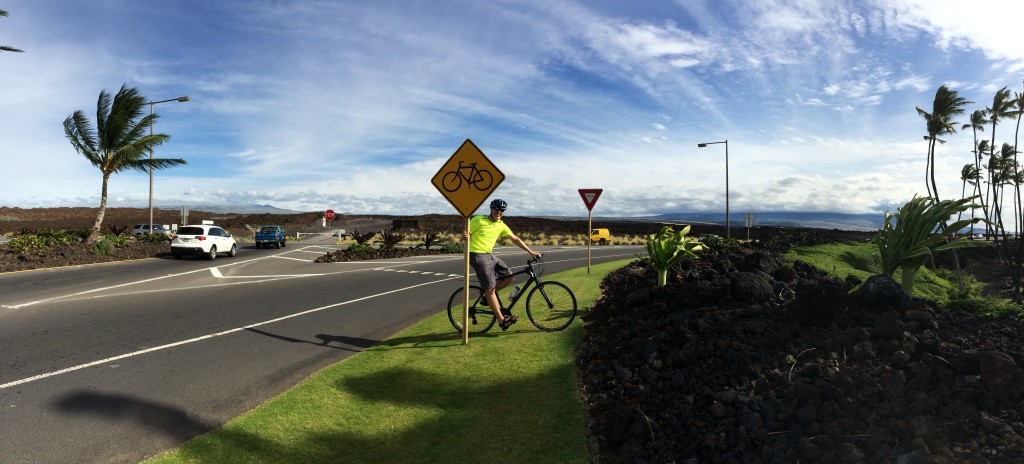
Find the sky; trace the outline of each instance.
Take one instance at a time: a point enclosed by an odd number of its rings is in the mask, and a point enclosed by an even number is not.
[[[1024,16],[1023,2],[923,0],[592,0],[289,0],[193,0],[142,2],[135,0],[13,0],[0,2],[0,43],[25,52],[0,52],[0,207],[100,206],[102,173],[75,150],[64,135],[63,120],[79,109],[94,123],[99,92],[134,86],[152,102],[188,96],[190,101],[152,104],[159,118],[153,130],[171,137],[154,156],[185,159],[186,165],[154,172],[153,201],[159,207],[210,205],[267,205],[295,211],[333,210],[341,214],[460,214],[430,181],[468,138],[506,178],[489,196],[509,202],[508,215],[587,217],[588,212],[577,189],[603,189],[591,215],[629,218],[675,212],[724,212],[727,188],[731,213],[778,211],[864,213],[892,211],[916,195],[925,196],[926,126],[914,107],[930,110],[936,90],[944,84],[972,102],[957,122],[965,123],[971,111],[989,106],[1000,87],[1022,92],[1024,53],[1016,20]],[[961,196],[960,168],[972,160],[973,137],[971,129],[946,136],[935,154],[940,199]],[[108,207],[148,207],[149,174],[130,170],[110,177]],[[997,143],[1012,142],[1016,120],[997,125]]]

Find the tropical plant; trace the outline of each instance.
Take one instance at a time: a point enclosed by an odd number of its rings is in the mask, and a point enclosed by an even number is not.
[[[947,238],[939,226],[953,216],[969,208],[976,207],[973,203],[976,197],[958,200],[936,201],[929,197],[915,197],[892,214],[886,212],[883,226],[872,240],[878,249],[882,273],[894,278],[897,269],[902,270],[901,286],[906,295],[912,295],[915,276],[922,265],[931,260],[935,252],[975,246],[985,246],[989,242],[981,241],[971,241],[964,237]],[[943,230],[947,231],[958,231],[981,219],[975,218],[956,221]]]
[[[656,234],[649,235],[646,242],[646,248],[648,256],[643,259],[652,266],[657,273],[657,287],[664,287],[667,283],[667,277],[668,269],[674,264],[686,258],[696,258],[696,252],[703,250],[703,246],[698,242],[687,240],[686,236],[690,230],[690,226],[686,225],[679,232],[673,232],[672,226],[664,226],[662,230]]]
[[[90,244],[98,240],[107,204],[109,179],[112,174],[128,170],[147,172],[151,169],[162,169],[185,164],[185,160],[161,158],[150,159],[145,156],[151,149],[162,144],[170,138],[167,134],[146,134],[159,115],[154,114],[144,115],[144,110],[147,100],[137,89],[123,85],[118,93],[113,97],[105,90],[101,91],[98,99],[96,127],[95,129],[80,109],[64,120],[65,135],[77,152],[85,157],[95,166],[99,168],[102,174],[101,200],[99,210],[88,240]]]
[[[7,46],[1,45],[0,46],[0,51],[17,52],[23,52],[23,50]],[[4,17],[8,16],[8,12],[4,10],[0,9],[0,17]]]
[[[423,239],[421,243],[416,246],[418,247],[422,247],[428,250],[440,240],[441,231],[430,229],[424,231]]]
[[[353,230],[352,237],[356,242],[356,244],[363,245],[370,241],[373,237],[377,235],[377,232],[369,232],[361,233],[357,230]]]
[[[926,170],[926,187],[930,195],[937,199],[938,195],[937,186],[935,178],[935,151],[936,143],[946,143],[937,137],[956,132],[956,122],[951,119],[957,115],[963,114],[965,105],[972,103],[959,96],[957,91],[948,89],[944,84],[937,90],[934,98],[931,113],[927,112],[916,106],[917,113],[925,119],[926,123],[927,134],[925,138],[928,142]]]
[[[405,235],[393,230],[391,231],[383,230],[380,232],[381,238],[380,243],[382,249],[387,250],[393,250],[405,237]]]

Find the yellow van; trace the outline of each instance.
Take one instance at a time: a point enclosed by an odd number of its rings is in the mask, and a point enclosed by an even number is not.
[[[596,228],[592,229],[591,236],[591,243],[596,243],[602,245],[611,245],[611,238],[610,234],[609,229],[605,228]]]

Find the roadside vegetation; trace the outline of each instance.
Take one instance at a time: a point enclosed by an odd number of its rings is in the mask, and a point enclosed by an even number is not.
[[[957,91],[944,86],[938,87],[930,109],[916,108],[917,114],[925,120],[927,148],[925,170],[927,196],[938,201],[956,196],[948,193],[940,195],[935,177],[935,150],[938,144],[944,143],[959,129],[972,131],[973,149],[961,155],[968,161],[960,171],[961,188],[960,199],[977,198],[978,206],[969,210],[970,217],[981,219],[978,230],[991,237],[1000,254],[1000,265],[1006,269],[1013,287],[1012,301],[1022,302],[1022,267],[1024,263],[1024,241],[1013,238],[1024,229],[1024,219],[1021,186],[1024,181],[1024,174],[1018,161],[1018,144],[1021,120],[1024,115],[1024,96],[1005,87],[996,92],[989,106],[971,112],[967,123],[961,125],[953,118],[966,113],[968,107],[975,103],[962,98]],[[997,125],[1016,119],[1011,138],[1006,131],[999,133],[1003,140],[997,139]],[[950,233],[961,233],[957,228],[947,228],[944,222],[941,230]],[[968,213],[963,212],[956,216],[958,221]],[[968,233],[976,232],[972,225]]]
[[[448,231],[426,231],[407,232],[395,245],[405,247],[422,247],[429,241],[430,247],[441,246],[452,243],[460,243],[464,241],[461,233],[455,233]],[[587,246],[588,237],[584,234],[554,234],[526,232],[516,234],[530,246]],[[336,239],[335,243],[341,245],[363,245],[368,247],[384,245],[383,236],[391,233],[390,231],[376,232],[363,232],[357,231],[353,235],[342,239]],[[646,237],[642,235],[613,236],[612,245],[645,245]],[[507,246],[512,244],[506,239],[500,239],[496,244],[500,246]]]
[[[945,310],[958,310],[979,314],[997,315],[1012,311],[1024,314],[1024,308],[1008,299],[983,295],[985,284],[972,276],[972,268],[967,268],[964,276],[965,290],[961,292],[958,287],[956,274],[953,270],[928,264],[916,273],[912,296],[933,301]],[[862,281],[873,275],[882,273],[876,246],[872,243],[847,242],[812,246],[796,247],[786,252],[783,257],[790,264],[799,259],[841,279],[853,276]],[[902,270],[896,270],[894,277],[898,282],[902,277]]]
[[[519,462],[542,463],[587,462],[586,410],[579,397],[574,362],[574,351],[582,339],[582,321],[578,318],[563,332],[543,332],[528,324],[520,324],[507,331],[472,337],[465,346],[441,309],[437,314],[369,349],[321,371],[286,392],[225,425],[146,462],[157,463],[230,462],[303,463],[313,462],[412,463],[458,462]],[[633,260],[594,265],[589,275],[585,267],[545,277],[572,287],[581,308],[590,308],[599,295],[601,278]]]

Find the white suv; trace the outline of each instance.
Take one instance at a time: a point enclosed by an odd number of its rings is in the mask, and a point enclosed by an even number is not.
[[[225,253],[233,258],[237,253],[237,243],[231,234],[222,228],[214,225],[203,224],[182,226],[178,228],[177,233],[171,242],[171,250],[174,257],[178,260],[187,254],[194,254],[203,255],[212,260],[216,258],[218,253]]]
[[[149,224],[136,224],[131,232],[136,236],[148,233],[150,233]],[[152,224],[152,234],[159,234],[170,235],[170,231],[160,224]]]

